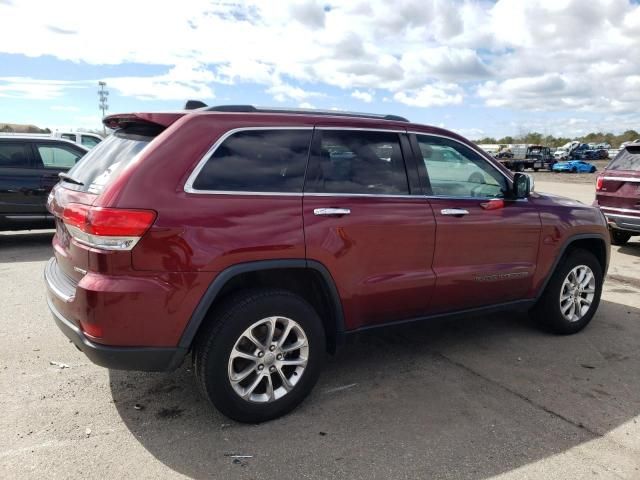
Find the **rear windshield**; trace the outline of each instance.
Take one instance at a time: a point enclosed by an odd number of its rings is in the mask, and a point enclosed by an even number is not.
[[[65,187],[76,190],[96,194],[100,194],[106,185],[117,177],[149,143],[156,135],[149,135],[147,131],[142,132],[125,130],[119,130],[108,137],[87,153],[67,174],[73,181],[64,181]],[[78,186],[73,180],[83,184]]]
[[[640,171],[640,145],[635,146],[628,146],[620,151],[613,161],[608,165],[607,170],[634,171]]]

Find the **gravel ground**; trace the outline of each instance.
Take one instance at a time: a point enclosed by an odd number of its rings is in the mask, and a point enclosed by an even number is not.
[[[188,361],[174,373],[151,374],[105,370],[90,363],[56,328],[45,305],[42,270],[51,253],[50,232],[0,235],[0,299],[5,311],[0,328],[0,479],[71,478],[334,479],[457,479],[640,478],[640,284],[640,241],[613,250],[610,273],[599,310],[591,325],[579,335],[560,337],[538,331],[523,314],[512,313],[389,329],[360,335],[331,359],[315,390],[299,409],[284,418],[260,425],[241,425],[224,418],[201,399]],[[538,182],[539,191],[561,190],[582,199],[592,194],[591,186]]]
[[[526,173],[532,174],[536,182],[561,182],[574,184],[584,184],[595,185],[596,178],[599,172],[603,170],[609,162],[611,160],[599,160],[589,162],[596,166],[597,172],[592,174],[590,173],[564,173],[541,170],[542,171],[534,172],[531,170],[527,170]]]

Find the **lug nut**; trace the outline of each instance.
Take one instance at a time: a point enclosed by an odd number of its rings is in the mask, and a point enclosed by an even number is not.
[[[278,359],[276,360],[282,360],[283,358],[282,354],[278,354],[276,358]]]
[[[258,354],[258,357],[261,358],[264,356],[264,352],[260,351]]]
[[[258,365],[257,369],[259,370],[257,371],[262,371],[264,369],[264,365],[260,364],[262,365]]]
[[[271,366],[269,369],[270,372],[275,372],[276,369],[275,366]]]
[[[269,348],[270,351],[274,351],[275,349],[275,345],[271,345]]]

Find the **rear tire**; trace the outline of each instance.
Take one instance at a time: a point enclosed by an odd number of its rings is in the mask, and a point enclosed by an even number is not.
[[[596,172],[596,168],[594,167],[593,166],[590,170],[590,173],[594,173]]]
[[[557,334],[574,334],[585,328],[594,316],[599,304],[602,290],[603,280],[602,268],[595,255],[586,250],[577,249],[572,251],[561,260],[532,313],[538,323],[545,328]]]
[[[619,246],[626,244],[631,238],[631,234],[614,229],[610,229],[610,234],[611,244]]]
[[[221,304],[211,315],[207,328],[200,333],[194,353],[194,369],[204,396],[224,415],[240,422],[257,423],[277,418],[290,412],[308,395],[317,381],[323,366],[326,354],[325,334],[321,319],[311,305],[302,298],[290,292],[282,290],[261,289],[242,292]]]

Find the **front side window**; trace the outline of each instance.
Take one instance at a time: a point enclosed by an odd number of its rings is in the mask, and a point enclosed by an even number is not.
[[[508,183],[505,177],[485,159],[466,146],[450,139],[425,135],[416,135],[417,141],[430,183],[432,196],[461,197],[502,198],[508,190]]]
[[[82,156],[81,154],[62,147],[46,144],[38,144],[37,148],[43,164],[45,168],[53,168],[68,169],[74,166]]]
[[[302,192],[305,171],[312,134],[312,129],[276,129],[272,130],[250,130],[237,132],[225,139],[208,160],[193,183],[193,188],[197,190],[247,192],[298,193]]]
[[[29,149],[29,145],[26,143],[20,143],[0,142],[0,167],[21,168],[27,168],[31,167]]]
[[[305,191],[319,193],[372,194],[404,195],[409,193],[407,177],[398,134],[391,132],[344,130],[319,130],[320,140],[314,151],[310,163]]]

